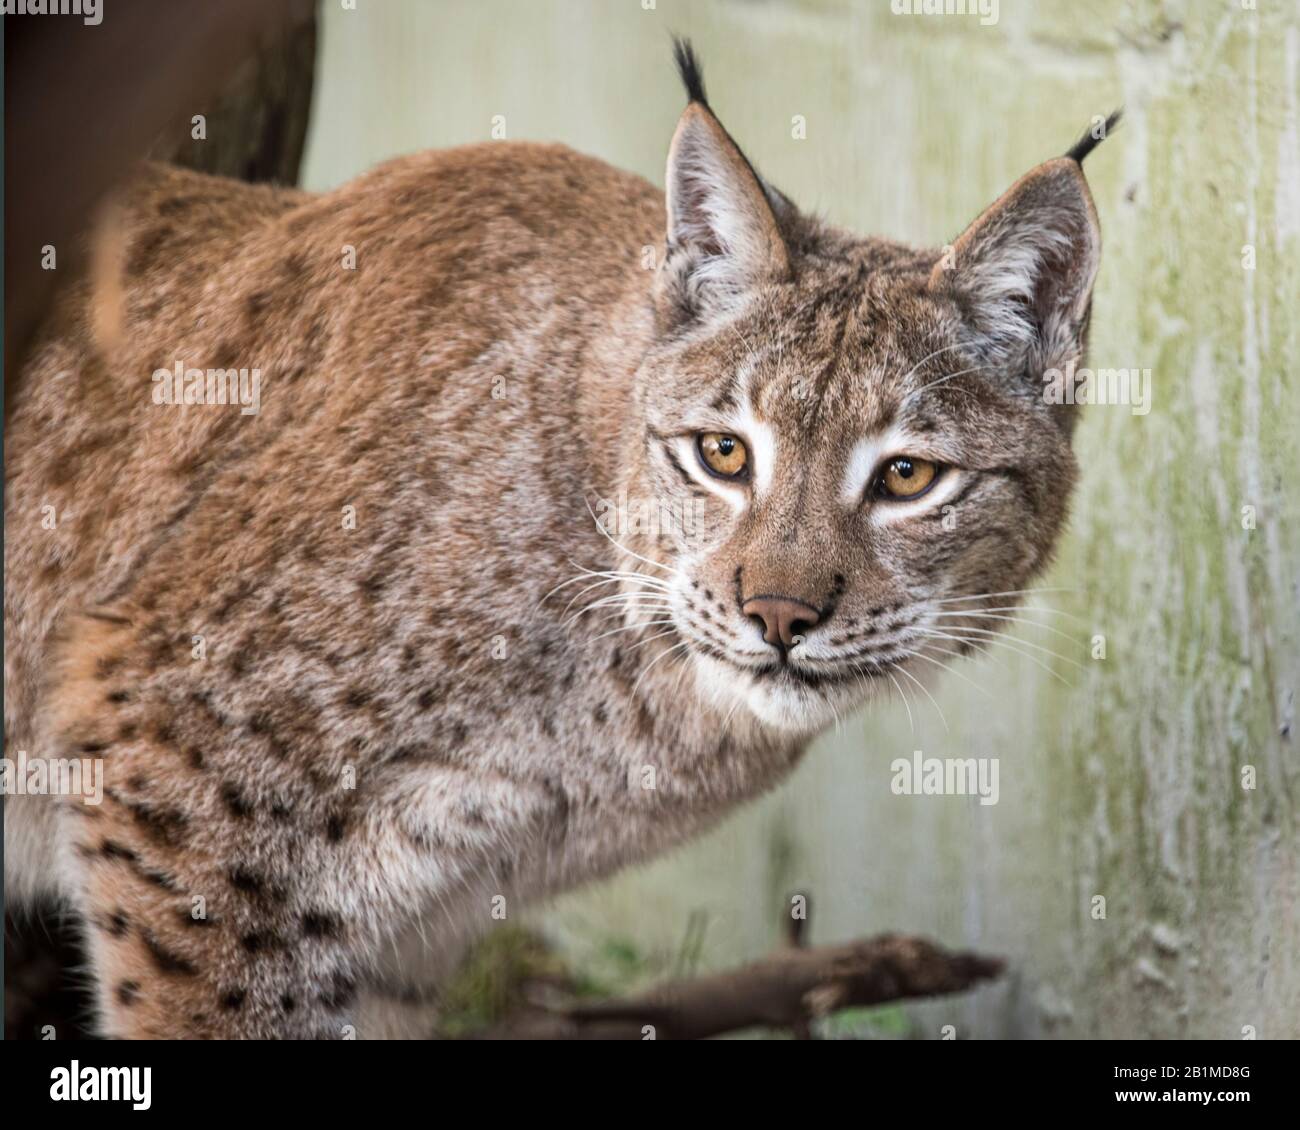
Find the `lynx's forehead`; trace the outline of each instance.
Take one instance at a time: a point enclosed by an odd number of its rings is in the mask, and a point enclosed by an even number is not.
[[[880,436],[900,426],[919,433],[935,429],[947,397],[925,398],[926,382],[944,378],[949,372],[928,366],[917,367],[915,356],[890,350],[845,349],[831,364],[817,366],[794,350],[771,351],[760,361],[748,366],[736,398],[750,416],[784,433],[811,441],[816,438],[841,440]]]
[[[927,382],[961,368],[961,353],[941,306],[921,298],[897,280],[866,287],[859,276],[853,276],[852,291],[838,277],[830,290],[778,299],[740,331],[745,348],[733,370],[738,393],[744,393],[758,415],[783,427],[822,433],[846,426],[860,433],[882,430],[922,406],[915,394]]]

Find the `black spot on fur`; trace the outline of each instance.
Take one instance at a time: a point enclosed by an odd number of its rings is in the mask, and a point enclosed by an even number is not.
[[[163,872],[144,866],[137,866],[135,870],[139,876],[154,885],[169,892],[175,892],[179,890],[179,885],[173,877]]]
[[[105,859],[119,859],[129,862],[135,862],[138,858],[137,854],[132,850],[110,840],[104,840],[99,850]]]
[[[191,692],[190,700],[193,705],[205,712],[212,722],[222,729],[230,726],[230,720],[226,714],[213,706],[210,692],[202,691]]]
[[[285,993],[280,998],[280,1005],[284,1012],[291,1013],[296,1009],[297,1005],[296,999],[291,994]]]
[[[136,803],[123,801],[137,826],[151,839],[164,846],[175,847],[180,845],[188,828],[188,820],[184,813],[176,809],[167,807],[157,807]]]
[[[265,886],[263,878],[252,870],[242,866],[235,866],[228,875],[232,886],[237,890],[247,894],[257,895],[263,893]]]
[[[380,596],[389,579],[384,573],[376,571],[361,580],[359,587],[362,595],[369,600],[375,600]]]
[[[329,816],[326,823],[326,836],[329,841],[335,843],[340,842],[344,837],[346,830],[346,821],[342,815],[335,813]]]
[[[348,690],[343,699],[343,705],[349,709],[361,709],[371,701],[371,694],[363,688],[355,687]]]
[[[229,1011],[237,1011],[242,1008],[246,998],[246,992],[243,988],[231,990],[222,995],[221,1002],[222,1007]]]
[[[635,732],[639,738],[649,741],[654,739],[655,734],[654,719],[644,701],[638,700],[633,715],[633,723]]]
[[[119,1001],[123,1006],[130,1007],[138,1000],[140,987],[138,982],[127,980],[120,983],[117,987],[116,994]]]
[[[567,831],[571,807],[571,801],[560,779],[551,776],[543,777],[542,784],[547,794],[553,810],[553,825],[555,833],[560,840],[567,838]],[[513,865],[510,870],[514,870]]]
[[[222,339],[216,347],[213,356],[212,367],[221,369],[237,367],[237,362],[241,358],[242,350],[239,343],[232,339]]]
[[[356,984],[352,979],[342,974],[335,974],[330,988],[322,994],[321,1001],[327,1008],[338,1009],[346,1007],[356,998]]]
[[[117,909],[109,916],[105,928],[112,936],[120,938],[125,936],[129,928],[130,923],[128,917],[124,911]]]
[[[166,948],[152,933],[145,931],[142,936],[145,945],[155,965],[161,972],[192,976],[197,973],[197,967],[188,959]]]
[[[304,936],[315,938],[337,938],[341,932],[341,922],[337,916],[325,911],[312,911],[304,914],[301,920]]]
[[[232,815],[240,819],[248,817],[252,811],[252,807],[236,785],[228,782],[222,786],[221,793],[223,801]]]
[[[406,744],[396,748],[383,759],[387,762],[408,762],[422,759],[426,753],[426,747],[414,744]]]
[[[240,940],[243,948],[249,953],[258,953],[273,948],[279,940],[272,934],[254,931],[243,935]]]

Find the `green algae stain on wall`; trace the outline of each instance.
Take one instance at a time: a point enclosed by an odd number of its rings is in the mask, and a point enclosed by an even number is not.
[[[1126,122],[1087,162],[1104,234],[1089,363],[1150,371],[1151,407],[1083,406],[1076,444],[1082,472],[1070,531],[1027,616],[1044,627],[1019,626],[984,658],[961,663],[925,697],[884,704],[822,739],[786,787],[670,857],[559,901],[537,917],[578,961],[608,938],[632,938],[647,954],[677,953],[693,916],[708,911],[699,953],[703,967],[729,966],[778,944],[787,893],[810,891],[814,942],[898,929],[1008,957],[1012,970],[1002,982],[962,998],[905,1006],[900,1030],[930,1038],[951,1022],[962,1036],[1188,1036],[1300,1036],[1300,772],[1295,717],[1300,666],[1300,329],[1300,12],[1294,5],[1108,0],[1095,4],[1002,0],[995,25],[974,18],[894,16],[887,1],[610,4],[423,3],[391,0],[366,12],[326,11],[317,122],[306,161],[309,185],[333,184],[396,152],[487,138],[492,114],[505,114],[512,137],[559,139],[658,181],[681,99],[665,51],[670,29],[695,37],[718,112],[763,173],[800,203],[858,230],[942,245],[1025,170],[1063,150],[1096,117],[1123,103]],[[921,748],[927,756],[999,758],[1001,797],[993,807],[967,797],[902,797],[891,794],[889,762]]]

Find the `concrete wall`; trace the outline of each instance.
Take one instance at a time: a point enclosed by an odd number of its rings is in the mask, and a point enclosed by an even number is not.
[[[329,186],[397,152],[485,139],[499,113],[511,138],[558,139],[661,182],[665,149],[682,100],[667,57],[670,29],[695,37],[717,111],[763,172],[801,204],[859,230],[942,244],[1027,168],[1063,150],[1094,117],[1123,103],[1127,122],[1088,162],[1106,242],[1094,313],[1093,364],[1151,370],[1151,411],[1088,407],[1077,440],[1084,472],[1071,532],[1036,604],[1046,628],[1021,627],[989,658],[966,662],[934,695],[853,720],[820,743],[790,786],[669,859],[558,903],[542,919],[582,966],[654,971],[672,962],[692,921],[704,967],[759,954],[775,941],[789,889],[812,891],[815,941],[900,929],[1009,957],[1012,975],[975,995],[862,1017],[867,1030],[932,1036],[953,1023],[961,1036],[1108,1036],[1300,1036],[1300,770],[1294,720],[1300,672],[1300,346],[1300,11],[1291,0],[1086,3],[1000,0],[995,24],[973,16],[894,15],[887,0],[717,0],[482,2],[326,0],[318,110],[306,160],[309,187]],[[889,762],[917,748],[928,756],[1000,758],[1000,802],[892,795]],[[791,136],[794,115],[805,118],[806,138]]]

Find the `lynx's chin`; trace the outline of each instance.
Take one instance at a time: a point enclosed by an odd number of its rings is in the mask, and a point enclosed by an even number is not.
[[[863,686],[872,682],[864,676],[840,679],[806,678],[777,669],[751,673],[725,661],[696,652],[693,656],[697,686],[705,699],[727,716],[736,711],[745,710],[763,725],[797,737],[809,737],[825,729],[865,703],[869,691]]]

